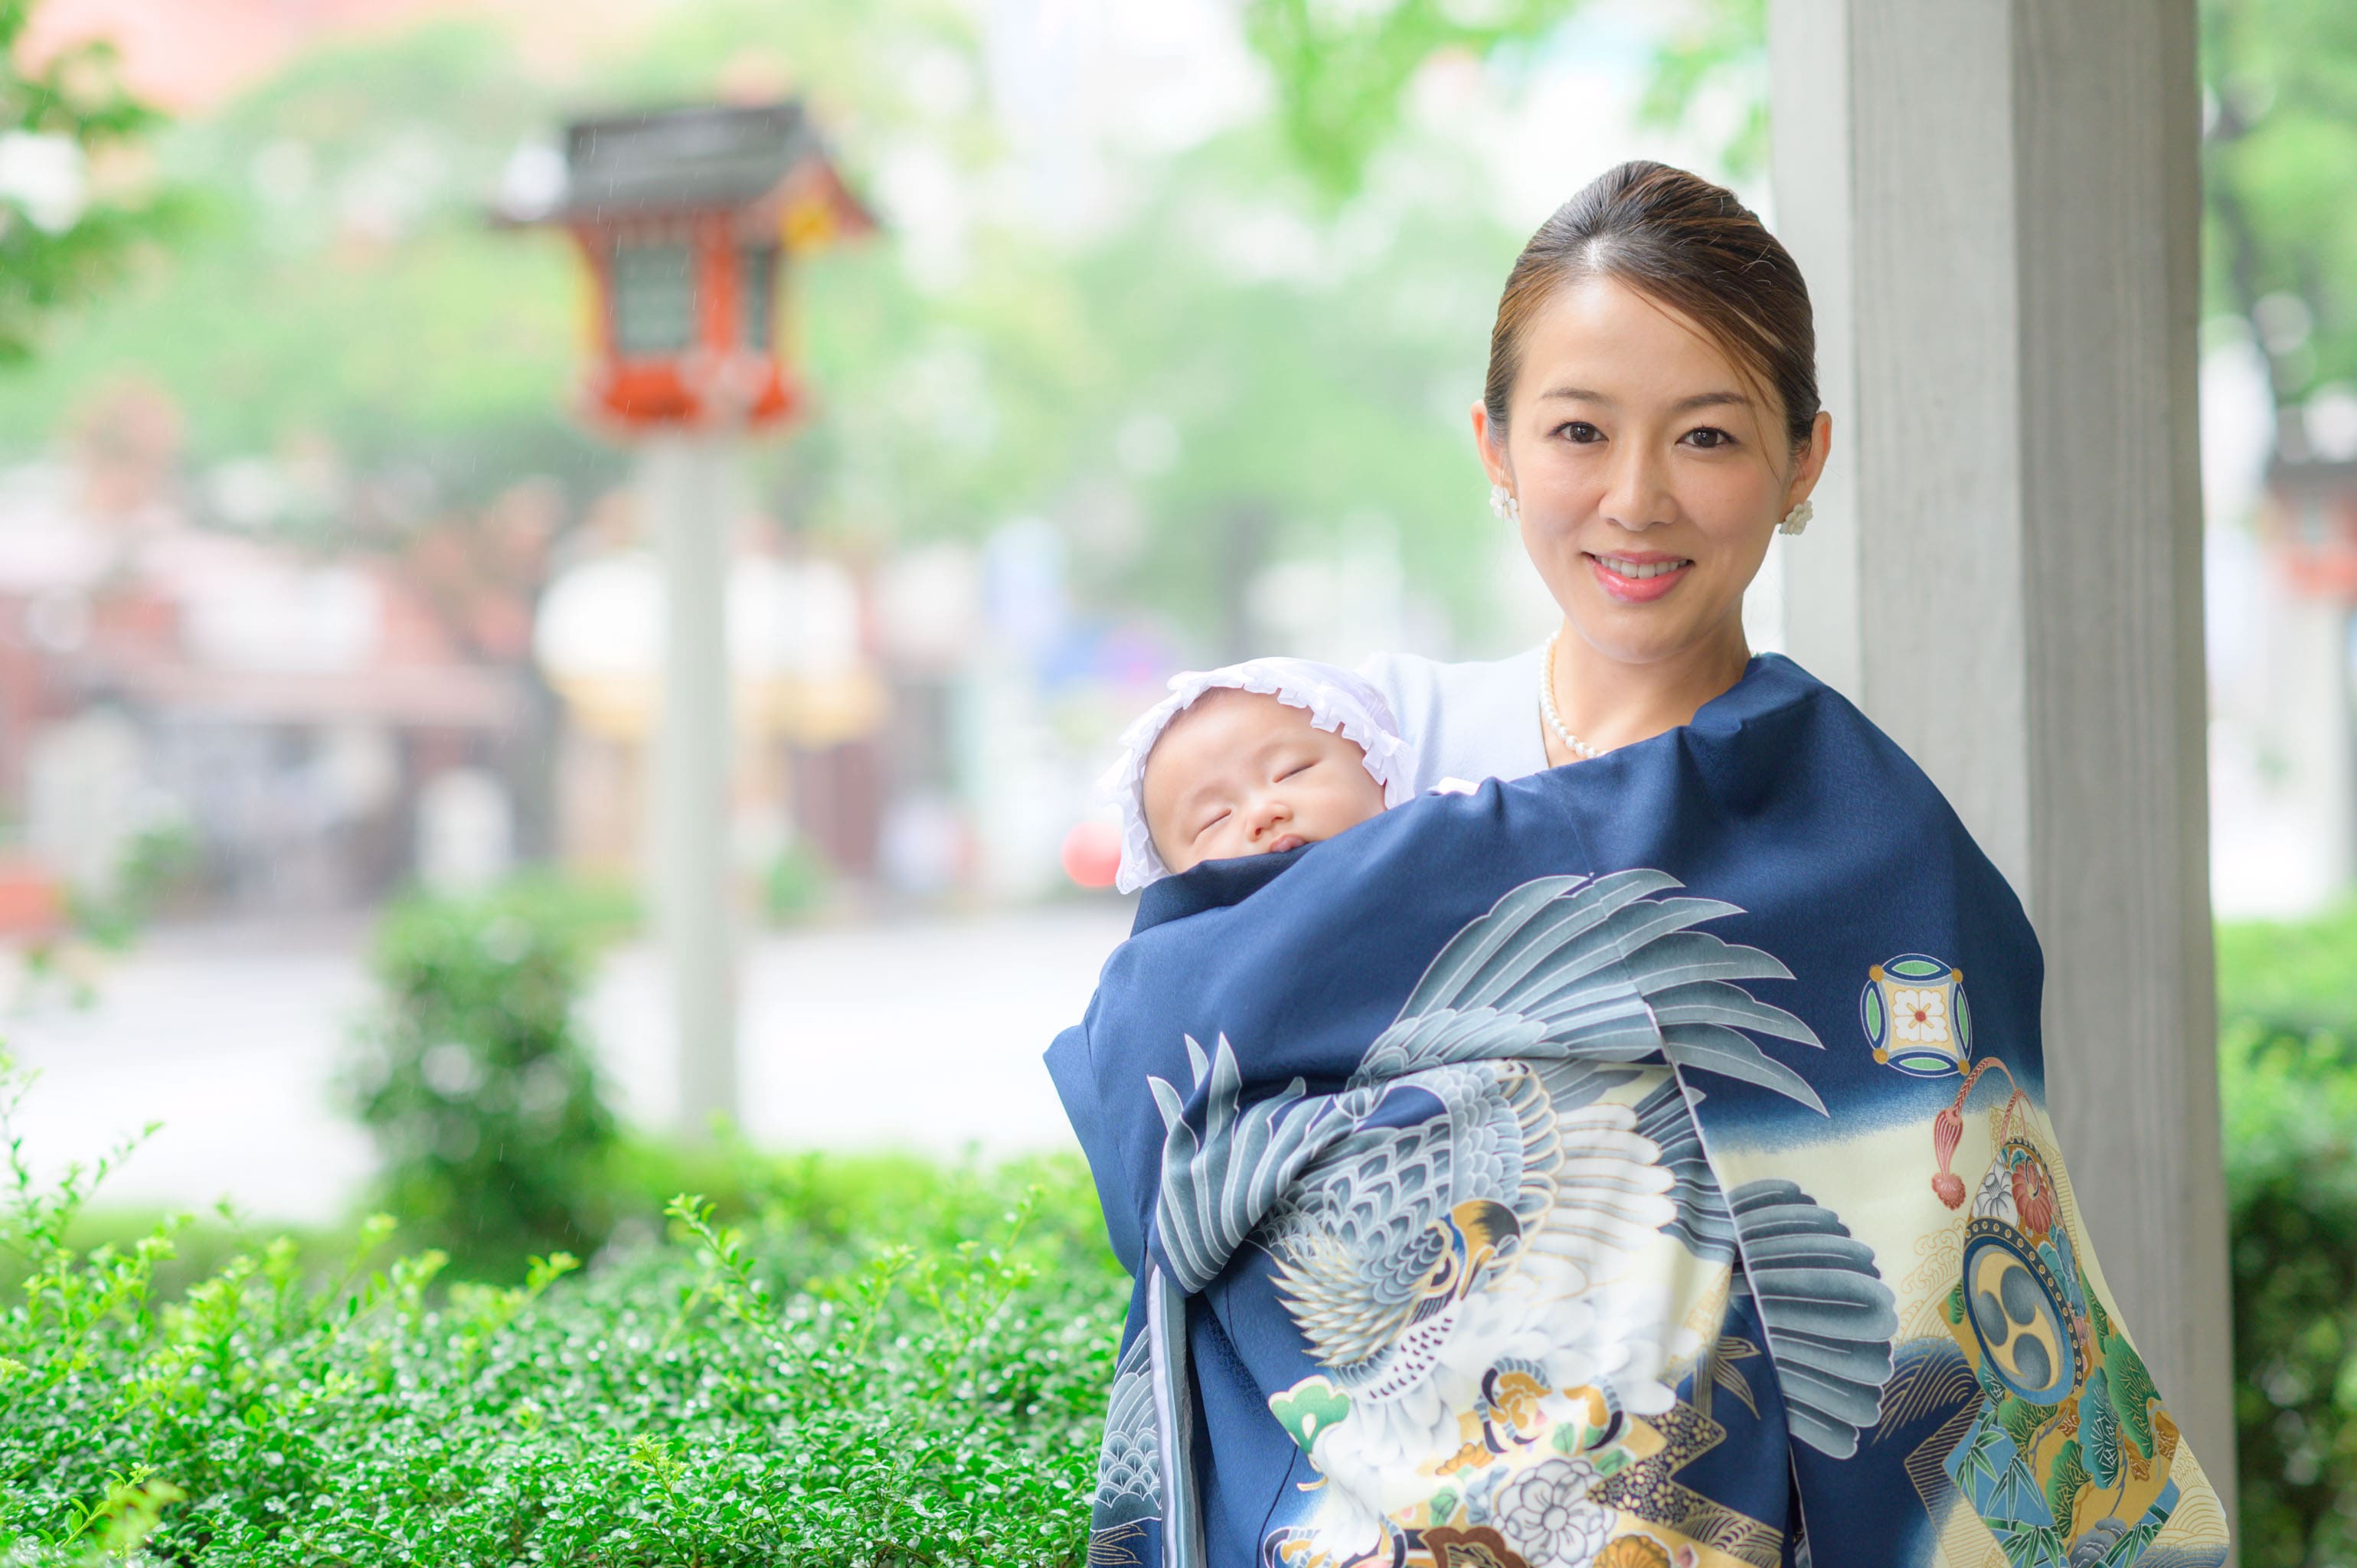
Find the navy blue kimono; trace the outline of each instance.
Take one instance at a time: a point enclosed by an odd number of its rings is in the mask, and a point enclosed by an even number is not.
[[[1084,1022],[1056,1039],[1047,1061],[1095,1173],[1114,1248],[1137,1282],[1111,1399],[1090,1552],[1092,1564],[1563,1568],[1792,1564],[2214,1568],[2227,1552],[2223,1513],[2121,1324],[2087,1240],[2042,1101],[2040,950],[2016,897],[1918,768],[1847,702],[1781,657],[1763,656],[1687,725],[1577,766],[1412,802],[1291,854],[1213,863],[1148,887],[1133,934],[1110,958]]]

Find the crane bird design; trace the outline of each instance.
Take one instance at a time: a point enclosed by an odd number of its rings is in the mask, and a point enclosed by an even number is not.
[[[1740,981],[1792,977],[1769,953],[1693,929],[1739,909],[1717,899],[1665,896],[1681,885],[1662,871],[1638,869],[1593,877],[1550,876],[1512,889],[1447,943],[1340,1091],[1312,1095],[1300,1078],[1246,1106],[1235,1055],[1223,1036],[1210,1053],[1187,1039],[1199,1116],[1173,1083],[1149,1079],[1165,1124],[1157,1227],[1174,1280],[1190,1294],[1209,1284],[1249,1241],[1269,1254],[1277,1293],[1323,1371],[1270,1402],[1322,1472],[1350,1492],[1419,1463],[1466,1428],[1463,1412],[1496,1407],[1501,1379],[1518,1374],[1601,1442],[1631,1413],[1666,1411],[1659,1293],[1626,1274],[1636,1253],[1665,1233],[1699,1259],[1732,1260],[1755,1227],[1777,1262],[1748,1282],[1775,1351],[1796,1351],[1802,1376],[1784,1384],[1795,1438],[1846,1455],[1889,1378],[1896,1316],[1868,1250],[1799,1188],[1723,1193],[1709,1169],[1674,1069],[1733,1077],[1825,1112],[1806,1079],[1760,1049],[1752,1034],[1822,1049],[1807,1024],[1745,991]],[[1631,1105],[1607,1092],[1650,1078],[1660,1081]]]

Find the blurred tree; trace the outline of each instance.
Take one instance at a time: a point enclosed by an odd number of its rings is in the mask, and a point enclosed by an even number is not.
[[[461,1274],[481,1279],[522,1274],[526,1255],[565,1249],[587,1256],[603,1240],[612,1218],[608,1166],[618,1130],[576,1011],[598,950],[619,933],[626,912],[568,883],[532,877],[473,897],[410,896],[386,910],[373,937],[372,968],[382,995],[373,1015],[361,1020],[338,1078],[337,1095],[372,1136],[382,1159],[375,1197],[422,1241],[446,1249]]]
[[[2201,0],[2199,15],[2203,103],[2204,288],[2206,314],[2240,319],[2265,355],[2278,412],[2277,446],[2293,456],[2306,452],[2301,405],[2325,388],[2357,381],[2357,206],[2350,199],[2357,156],[2357,10],[2343,0]],[[1704,0],[1686,23],[1665,40],[1644,107],[1655,123],[1676,123],[1714,82],[1727,82],[1751,98],[1725,157],[1738,175],[1761,168],[1767,151],[1766,0]]]
[[[622,456],[576,426],[565,404],[580,363],[584,289],[565,241],[489,231],[481,209],[517,159],[579,106],[798,92],[811,103],[849,176],[885,212],[883,242],[813,261],[799,278],[788,333],[817,393],[812,421],[753,459],[758,495],[789,526],[877,549],[898,540],[983,536],[1014,517],[1046,516],[1066,533],[1089,605],[1148,608],[1206,650],[1250,635],[1243,595],[1261,564],[1380,530],[1397,536],[1417,591],[1466,627],[1488,625],[1490,552],[1464,548],[1487,527],[1463,433],[1495,292],[1514,242],[1466,192],[1484,177],[1472,162],[1409,135],[1346,203],[1320,206],[1279,125],[1261,120],[1180,151],[1106,151],[1114,203],[1077,227],[1042,214],[992,100],[988,44],[972,7],[948,0],[820,0],[793,7],[722,1],[665,12],[649,33],[616,38],[561,90],[525,69],[512,38],[490,23],[436,22],[313,50],[222,110],[175,130],[160,151],[211,219],[146,279],[58,335],[55,351],[0,390],[0,448],[29,455],[93,392],[135,371],[185,411],[187,458],[200,471],[258,454],[325,451],[334,479],[311,512],[220,521],[400,553],[452,607],[455,566],[500,558],[497,539],[468,537],[513,484],[539,473],[564,482],[563,519],[621,478]]]
[[[1243,126],[1175,166],[1136,223],[1091,251],[1080,278],[1108,368],[1087,423],[1083,473],[1104,493],[1126,488],[1148,522],[1125,568],[1134,594],[1193,628],[1205,653],[1234,656],[1272,635],[1243,600],[1264,567],[1287,556],[1329,557],[1358,545],[1397,549],[1413,590],[1465,628],[1484,624],[1496,554],[1467,416],[1478,391],[1495,289],[1516,249],[1516,237],[1481,204],[1463,199],[1481,176],[1465,155],[1413,147],[1330,223],[1315,220],[1289,189],[1287,145],[1273,127]]]
[[[1652,77],[1640,105],[1641,121],[1651,127],[1668,129],[1683,124],[1706,93],[1726,91],[1741,101],[1732,133],[1718,153],[1726,175],[1740,181],[1765,170],[1769,155],[1769,110],[1766,38],[1768,0],[1695,0],[1657,42]]]
[[[544,91],[516,67],[508,40],[491,28],[447,23],[306,53],[258,90],[157,141],[158,157],[204,220],[135,285],[55,334],[42,365],[0,387],[0,423],[19,452],[44,444],[56,414],[130,369],[164,389],[186,413],[189,455],[199,465],[285,450],[292,442],[323,443],[342,472],[344,491],[315,514],[223,518],[244,527],[331,530],[342,544],[351,525],[397,537],[444,502],[485,501],[525,472],[597,472],[599,450],[566,421],[561,397],[577,331],[577,302],[564,250],[489,233],[479,209],[520,142],[547,125]]]
[[[117,76],[115,50],[102,39],[81,43],[38,62],[26,60],[21,43],[38,0],[0,0],[0,363],[20,363],[36,352],[49,321],[116,285],[145,242],[163,233],[178,207],[156,179],[148,143],[162,116],[127,93]]]
[[[2304,455],[2305,435],[2289,412],[2329,383],[2357,381],[2357,201],[2352,201],[2352,171],[2357,171],[2357,10],[2341,0],[2203,0],[2201,14],[2204,98],[2205,285],[2210,309],[2244,317],[2266,358],[2278,410],[2278,446],[2291,456]]]
[[[1357,190],[1369,157],[1398,131],[1402,99],[1418,70],[1434,56],[1449,50],[1484,56],[1504,46],[1537,40],[1577,7],[1578,0],[1395,0],[1391,5],[1344,4],[1335,0],[1246,0],[1245,35],[1275,75],[1281,123],[1302,166],[1329,198],[1340,199]]]
[[[1248,123],[1178,154],[1128,154],[1109,177],[1128,194],[1108,222],[1063,233],[1021,199],[972,14],[943,0],[833,1],[810,11],[731,3],[698,10],[635,54],[629,91],[673,99],[771,61],[780,84],[808,92],[848,169],[880,197],[894,256],[851,252],[820,258],[802,278],[799,338],[819,402],[812,424],[760,459],[770,493],[795,525],[846,537],[977,537],[1016,515],[1046,515],[1068,537],[1087,601],[1151,608],[1200,652],[1229,650],[1258,632],[1244,599],[1259,567],[1286,553],[1328,551],[1371,529],[1398,539],[1411,581],[1461,626],[1480,626],[1489,607],[1487,519],[1464,435],[1495,291],[1514,239],[1465,194],[1482,176],[1463,160],[1418,143],[1372,188],[1353,168],[1348,205],[1320,207],[1281,127]],[[1526,0],[1517,12],[1566,11],[1574,0]],[[1482,37],[1515,35],[1501,15]]]

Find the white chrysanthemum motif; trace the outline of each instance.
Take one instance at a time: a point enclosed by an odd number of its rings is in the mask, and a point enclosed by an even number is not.
[[[1944,991],[1937,988],[1894,989],[1891,999],[1895,1036],[1898,1040],[1931,1044],[1945,1044],[1952,1040],[1947,1015],[1947,999]]]
[[[1608,1540],[1611,1520],[1610,1512],[1587,1497],[1600,1477],[1595,1466],[1584,1459],[1559,1458],[1545,1463],[1523,1475],[1501,1496],[1497,1520],[1501,1533],[1534,1568],[1578,1568],[1591,1562]]]
[[[1972,1206],[1972,1217],[1975,1219],[1996,1219],[2010,1226],[2019,1227],[2020,1218],[2012,1190],[2009,1166],[2001,1159],[1993,1163],[1985,1174]]]

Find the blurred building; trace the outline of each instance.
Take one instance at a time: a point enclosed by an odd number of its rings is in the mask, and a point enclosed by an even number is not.
[[[554,859],[585,873],[630,878],[644,850],[643,747],[655,718],[663,607],[657,564],[637,540],[627,493],[608,498],[574,527],[554,486],[524,483],[483,510],[383,524],[319,449],[230,462],[199,478],[185,472],[176,413],[157,392],[118,388],[76,424],[60,458],[0,473],[0,930],[55,924],[70,890],[102,897],[158,833],[193,850],[186,902],[201,910],[281,914],[365,906],[403,885],[480,886],[523,860]],[[1072,824],[1098,810],[1091,789],[1123,720],[1151,699],[1177,656],[1149,629],[1087,618],[1072,607],[1061,534],[1038,519],[1007,522],[977,547],[944,542],[868,555],[829,554],[751,515],[738,528],[726,602],[737,736],[731,838],[748,901],[780,914],[843,898],[1038,897],[1065,886],[1058,853]]]
[[[1066,597],[1059,536],[1043,523],[1022,520],[999,528],[980,549],[942,542],[860,561],[780,547],[759,523],[740,528],[726,591],[736,750],[732,835],[742,877],[775,907],[806,896],[812,875],[856,899],[964,896],[1022,899],[1062,886],[1058,852],[1073,824],[1094,810],[1092,781],[1110,760],[1104,742],[1132,708],[1145,704],[1168,668],[1169,650],[1146,632],[1076,618]],[[558,851],[566,863],[589,873],[626,875],[638,864],[646,828],[645,748],[657,712],[663,607],[658,563],[634,542],[587,547],[556,572],[540,605],[537,657],[564,705],[556,802]]]
[[[2241,742],[2214,766],[2216,790],[2238,809],[2239,855],[2218,867],[2218,903],[2226,911],[2295,913],[2345,895],[2357,882],[2357,461],[2278,457],[2270,465],[2250,537],[2252,558],[2240,572],[2212,573],[2212,591],[2240,596],[2250,607],[2239,637],[2246,656],[2216,693],[2218,719]]]
[[[70,459],[0,472],[0,811],[7,822],[10,883],[104,894],[143,836],[167,830],[194,843],[195,896],[210,904],[253,909],[314,909],[371,898],[414,872],[466,879],[498,874],[511,857],[516,811],[511,767],[533,708],[528,664],[472,648],[432,591],[431,558],[347,551],[327,553],[210,522],[178,471],[171,410],[150,393],[125,396],[85,426]]]

